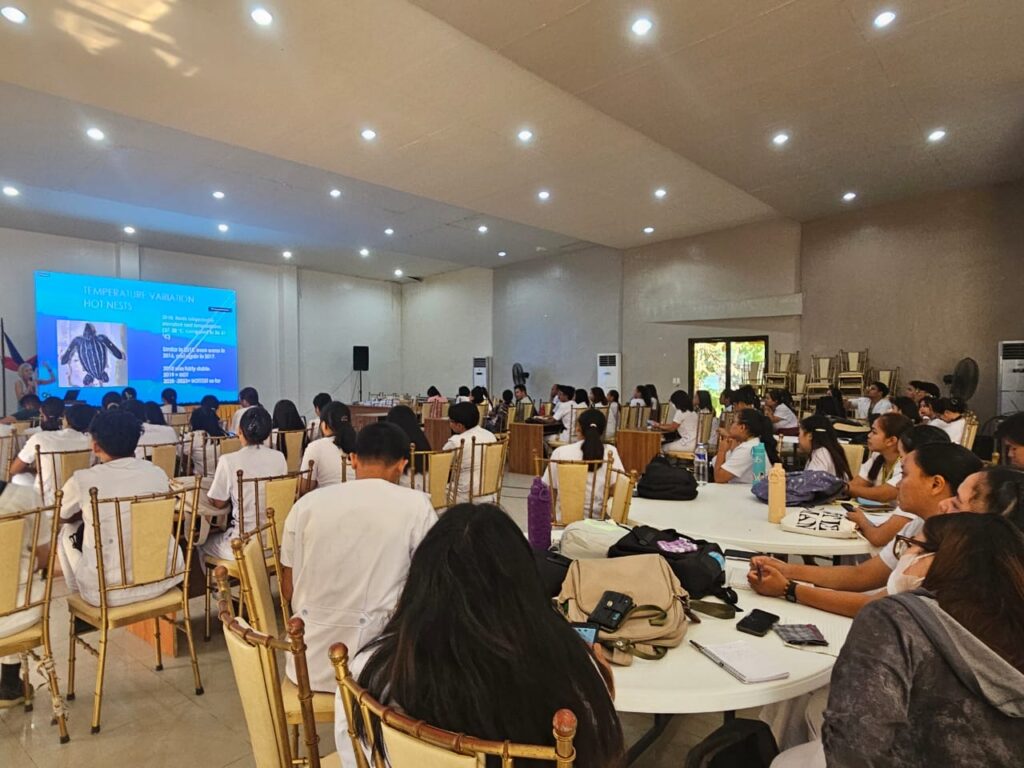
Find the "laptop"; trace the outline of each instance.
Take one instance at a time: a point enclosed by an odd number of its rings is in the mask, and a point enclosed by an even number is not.
[[[78,397],[81,391],[80,389],[70,389],[66,391],[63,399],[67,403],[72,403],[78,401]]]

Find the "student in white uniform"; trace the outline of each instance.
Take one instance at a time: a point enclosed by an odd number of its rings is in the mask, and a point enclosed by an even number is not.
[[[162,412],[166,415],[174,414],[179,412],[177,401],[177,393],[175,389],[171,388],[165,388],[161,393],[162,403],[160,407]]]
[[[853,476],[846,456],[830,420],[824,416],[809,416],[799,423],[799,440],[798,447],[801,453],[810,456],[804,469],[808,471],[822,471],[833,475],[844,481],[849,481]]]
[[[320,427],[324,436],[309,443],[303,455],[300,469],[304,471],[313,462],[311,489],[342,483],[342,464],[344,457],[353,451],[356,441],[356,434],[351,424],[349,407],[340,402],[331,402],[320,407]]]
[[[457,403],[449,409],[449,420],[453,435],[443,446],[443,450],[450,450],[462,446],[462,457],[457,499],[460,502],[468,500],[471,479],[479,482],[478,478],[471,478],[471,461],[475,466],[479,476],[482,452],[479,447],[484,444],[493,444],[497,440],[494,434],[479,426],[479,409],[473,403]],[[473,461],[472,449],[474,437],[477,448],[475,461]]]
[[[962,444],[966,423],[963,415],[967,409],[966,403],[959,398],[942,398],[934,403],[933,407],[939,418],[930,423],[944,430],[949,436],[951,443]]]
[[[155,402],[148,402],[143,406],[145,417],[143,425],[143,434],[140,439],[136,454],[137,458],[145,458],[146,454],[144,446],[179,444],[179,436],[174,428],[166,424],[162,410]]]
[[[867,418],[870,421],[879,416],[893,410],[892,402],[888,399],[889,391],[889,387],[885,384],[879,381],[869,383],[865,393],[869,402]]]
[[[466,386],[460,386],[457,391],[457,395],[455,399],[455,404],[464,403],[471,403],[472,399],[470,389]]]
[[[207,495],[211,505],[219,509],[232,508],[231,520],[226,531],[211,534],[199,548],[202,555],[230,560],[234,558],[230,540],[240,537],[262,525],[266,520],[266,504],[261,502],[258,509],[250,482],[240,511],[239,506],[237,473],[240,469],[244,478],[268,478],[282,476],[288,473],[286,457],[280,452],[264,445],[272,430],[271,415],[262,407],[254,406],[247,409],[241,421],[239,435],[242,445],[240,450],[220,457]],[[261,490],[261,500],[266,498]]]
[[[588,409],[579,415],[576,426],[577,441],[555,449],[551,456],[550,471],[543,474],[542,481],[558,489],[558,470],[557,461],[594,461],[611,459],[613,469],[624,471],[620,456],[614,446],[604,444],[602,439],[606,426],[606,419],[598,410]],[[602,517],[599,500],[603,498],[607,474],[604,466],[591,465],[588,469],[591,474],[586,481],[584,496],[584,514],[589,517]],[[560,508],[555,514],[561,520]],[[609,488],[608,493],[611,494],[613,489]]]
[[[225,437],[226,433],[221,425],[216,412],[216,407],[212,408],[206,405],[201,405],[190,413],[191,432],[189,433],[190,445],[190,456],[193,475],[206,476],[209,464],[213,461],[215,454],[212,447],[205,448],[207,437]]]
[[[849,496],[884,503],[894,503],[898,496],[898,487],[902,477],[902,470],[899,453],[899,437],[914,425],[902,414],[892,412],[878,417],[872,424],[867,440],[867,447],[871,452],[859,471],[858,475],[848,483]]]
[[[776,431],[793,435],[799,427],[799,422],[793,409],[794,405],[790,393],[784,389],[770,389],[766,395],[764,403],[764,413],[772,422]]]
[[[312,401],[314,413],[314,417],[309,422],[307,429],[310,440],[312,441],[324,436],[321,431],[320,425],[322,417],[321,412],[324,407],[334,400],[329,393],[322,392],[315,395]]]
[[[753,483],[753,448],[759,443],[763,444],[766,455],[766,465],[770,467],[779,461],[776,450],[774,433],[771,423],[763,413],[753,408],[738,410],[726,436],[720,439],[718,451],[712,463],[715,483]]]
[[[698,415],[705,414],[709,414],[712,418],[710,429],[709,440],[710,445],[717,447],[718,433],[720,422],[715,409],[710,392],[707,390],[697,390],[694,397],[694,408]]]
[[[614,438],[617,432],[621,413],[620,396],[619,390],[610,389],[607,393],[608,417],[607,415],[606,439],[610,439]]]
[[[315,490],[298,501],[286,520],[281,546],[282,590],[296,616],[304,621],[311,687],[318,691],[335,691],[336,683],[328,652],[331,643],[345,642],[353,655],[380,634],[397,603],[406,580],[412,555],[438,517],[427,494],[397,485],[410,457],[406,435],[395,425],[381,421],[364,427],[359,433],[352,457],[356,480]],[[289,657],[286,675],[295,682],[294,665]]]
[[[137,419],[126,411],[116,409],[98,413],[90,427],[92,449],[102,463],[75,473],[64,485],[61,518],[70,524],[63,526],[58,552],[63,573],[70,591],[79,593],[89,605],[100,606],[100,597],[90,489],[97,488],[99,499],[127,497],[167,492],[169,488],[168,479],[161,468],[133,456],[143,429]],[[105,531],[104,566],[107,586],[122,583],[113,504],[105,504],[100,507],[101,528]],[[109,594],[108,604],[114,606],[138,602],[156,597],[181,580],[180,576],[158,583],[118,590]],[[129,503],[121,506],[122,538],[126,554],[131,553],[131,516]],[[168,531],[168,565],[172,555],[180,559],[182,554]],[[71,535],[81,526],[80,549],[75,546]]]
[[[649,402],[646,398],[644,385],[637,385],[634,389],[632,396],[629,402],[629,406],[649,406]]]
[[[260,405],[258,393],[256,389],[251,387],[246,387],[239,391],[239,402],[241,407],[233,414],[230,428],[230,432],[237,435],[240,434],[241,419],[245,412],[252,408]]]
[[[651,428],[672,435],[670,439],[662,444],[662,452],[678,451],[691,452],[695,450],[697,438],[699,416],[694,410],[691,396],[685,390],[675,390],[669,399],[675,410],[673,421],[665,423],[655,423]]]
[[[92,440],[86,432],[90,422],[96,412],[91,406],[83,405],[72,406],[65,414],[64,402],[57,398],[46,398],[41,407],[41,430],[29,438],[12,463],[10,469],[12,484],[32,486],[38,493],[39,479],[35,476],[36,466],[36,447],[42,452],[89,451],[92,447]],[[55,492],[54,462],[48,457],[44,457],[40,468],[43,487],[42,504],[53,504]],[[62,428],[62,420],[66,414],[69,428]]]

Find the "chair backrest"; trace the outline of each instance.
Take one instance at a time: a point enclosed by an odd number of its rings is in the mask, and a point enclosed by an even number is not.
[[[499,502],[502,487],[508,444],[507,438],[498,438],[495,443],[483,443],[477,447],[475,435],[471,439],[471,452],[469,494],[470,504],[476,497],[495,496]]]
[[[702,412],[698,414],[696,444],[706,444],[710,442],[712,430],[714,426],[715,416],[708,412]]]
[[[297,618],[288,621],[288,643],[269,634],[258,631],[232,614],[226,568],[220,566],[215,571],[219,592],[219,614],[248,729],[253,755],[257,768],[280,768],[284,766],[304,765],[319,768],[320,758],[305,649],[303,621]],[[307,756],[303,759],[294,754],[290,743],[276,655],[278,651],[290,652],[294,658],[300,710]]]
[[[516,421],[526,421],[534,415],[534,405],[533,400],[525,399],[515,407],[516,415]]]
[[[857,372],[863,373],[867,371],[868,349],[860,351],[848,351],[840,350],[839,354],[840,368],[840,373]]]
[[[364,768],[370,767],[366,752],[370,752],[374,768],[451,768],[478,768],[485,764],[487,756],[500,757],[503,768],[513,768],[520,759],[553,763],[558,768],[571,768],[575,759],[573,744],[577,727],[576,716],[568,709],[557,710],[552,719],[555,746],[519,744],[508,741],[489,741],[445,730],[407,716],[393,708],[384,706],[356,682],[349,671],[347,646],[337,642],[330,649],[357,767]],[[357,718],[362,724],[366,739],[365,745],[356,732]],[[377,743],[378,725],[384,742],[383,746]]]
[[[176,476],[177,457],[179,448],[179,443],[168,443],[165,444],[142,446],[145,457],[149,459],[154,465],[160,467],[171,480]]]
[[[166,415],[166,421],[168,425],[176,428],[180,432],[184,427],[188,426],[190,418],[190,414],[180,410],[179,412]]]
[[[965,422],[964,429],[961,438],[960,444],[969,450],[973,450],[973,445],[978,431],[979,425],[977,417],[974,412],[966,412],[963,417]]]
[[[627,523],[633,492],[637,482],[637,475],[635,471],[629,473],[612,468],[609,474],[609,483],[612,484],[611,503],[608,516],[615,522],[623,525]]]
[[[287,624],[289,609],[282,592],[279,605],[275,602],[271,588],[271,567],[280,586],[281,570],[279,536],[273,509],[269,509],[267,523],[241,539],[233,539],[231,543],[232,549],[239,571],[242,598],[250,624],[259,631],[275,636],[280,633],[277,610],[280,606],[282,620]]]
[[[0,621],[26,612],[41,610],[44,621],[48,621],[60,516],[62,493],[58,488],[53,504],[44,507],[30,508],[35,498],[34,490],[27,486],[10,486],[4,498],[4,505],[0,510]],[[36,553],[40,547],[47,547],[49,552],[45,578],[42,582],[34,578],[37,568]]]
[[[774,366],[772,372],[777,373],[790,373],[798,366],[798,352],[786,352],[776,351],[774,354]]]
[[[730,428],[736,417],[736,411],[724,411],[719,418],[719,427],[727,431]]]
[[[297,472],[300,468],[303,451],[303,443],[306,436],[306,430],[279,430],[277,434],[278,436],[278,450],[281,450],[286,455],[287,467],[289,472]]]
[[[203,440],[204,470],[207,475],[213,475],[218,461],[221,456],[241,450],[241,442],[238,437],[214,436],[204,433]]]
[[[535,458],[535,475],[540,476],[546,472],[552,500],[551,508],[552,524],[560,514],[560,525],[565,525],[587,518],[605,519],[612,462],[610,451],[608,458],[590,461],[576,460],[556,460]]]
[[[861,445],[849,443],[841,443],[844,452],[849,465],[852,477],[856,477],[864,460],[865,452],[865,447]]]
[[[0,435],[0,480],[7,482],[10,478],[10,467],[17,453],[17,436],[12,432]]]
[[[479,424],[483,424],[489,412],[489,406],[482,403],[477,405],[477,407],[479,414]]]
[[[199,478],[191,486],[166,492],[127,497],[99,498],[97,488],[90,489],[91,510],[101,607],[106,607],[110,594],[130,588],[153,584],[181,576],[187,585],[191,563],[195,528],[188,522],[192,519],[186,510],[198,508]],[[177,542],[185,542],[187,555],[182,558]]]
[[[45,480],[52,477],[52,488],[57,489],[63,488],[64,483],[77,471],[89,468],[92,461],[92,454],[91,450],[43,452],[37,444],[35,461],[36,471],[36,479],[41,498],[44,504],[52,503],[45,489]]]
[[[630,430],[642,429],[648,421],[651,409],[647,406],[631,405],[620,407],[620,420],[619,429]]]
[[[763,362],[759,361],[750,361],[747,373],[746,383],[756,385],[760,383],[763,370]]]
[[[800,372],[794,372],[793,375],[792,393],[794,396],[798,395],[802,395],[806,392],[807,380],[807,374]]]
[[[893,393],[898,383],[899,373],[899,368],[894,369],[875,369],[872,374],[872,380],[881,382],[887,386]]]
[[[295,472],[284,475],[261,477],[246,477],[241,469],[237,471],[236,478],[238,485],[238,502],[234,513],[238,521],[238,531],[240,535],[245,536],[265,523],[267,508],[274,508],[279,534],[283,531],[285,521],[299,495],[300,489],[308,486],[311,481],[312,469],[300,472]],[[255,510],[256,519],[252,519],[246,508],[246,499],[252,499],[253,503],[250,509]]]
[[[812,381],[826,381],[830,382],[835,378],[834,373],[835,361],[834,357],[828,356],[812,355],[811,378]]]
[[[438,451],[412,451],[410,465],[413,469],[419,463],[423,464],[423,471],[419,472],[411,469],[410,486],[414,489],[427,493],[435,510],[442,510],[454,505],[457,499],[458,484],[461,472],[463,444],[459,444],[456,448]]]

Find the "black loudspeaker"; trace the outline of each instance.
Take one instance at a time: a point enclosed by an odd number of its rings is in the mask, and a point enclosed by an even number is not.
[[[353,371],[369,371],[369,346],[353,346]]]

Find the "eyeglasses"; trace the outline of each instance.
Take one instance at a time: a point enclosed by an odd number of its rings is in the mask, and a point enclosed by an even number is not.
[[[897,559],[901,558],[911,546],[922,550],[927,553],[936,553],[938,548],[934,545],[922,540],[900,535],[896,535],[893,541],[892,549],[894,554]]]

